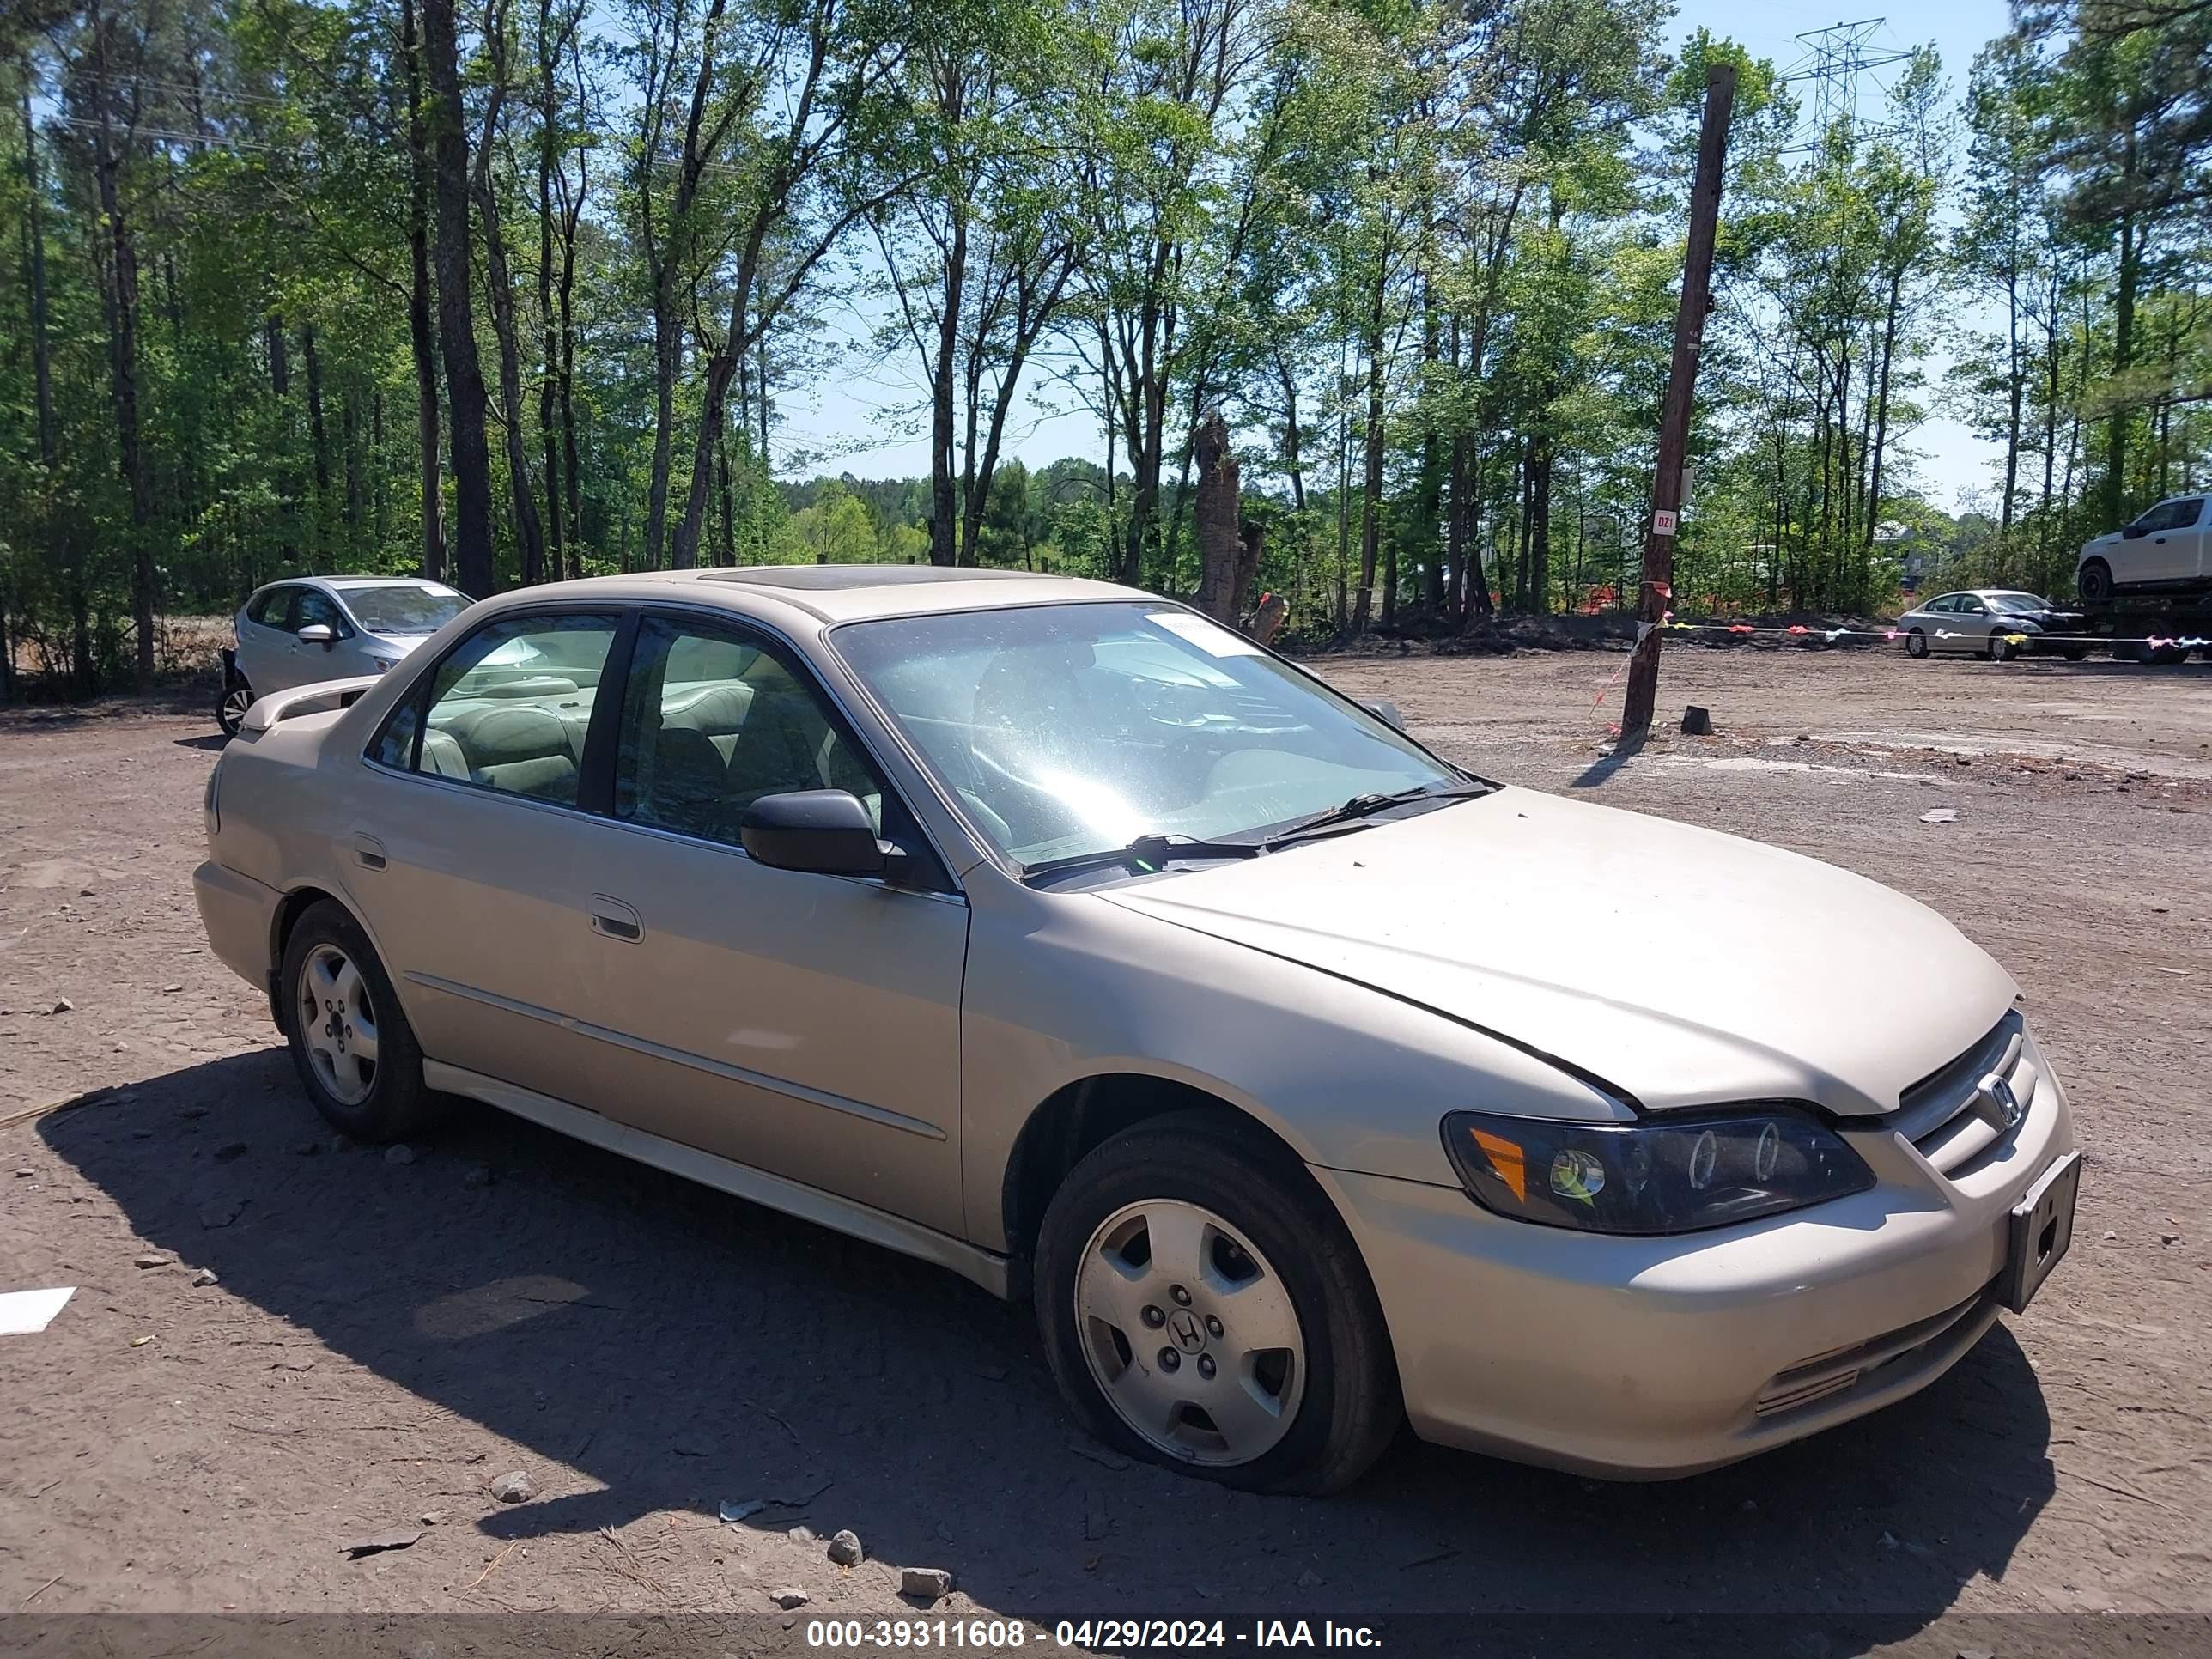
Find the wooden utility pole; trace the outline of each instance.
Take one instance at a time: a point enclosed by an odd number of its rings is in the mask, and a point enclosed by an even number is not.
[[[1736,83],[1736,68],[1731,62],[1715,62],[1710,67],[1692,198],[1686,258],[1670,371],[1664,398],[1650,518],[1647,526],[1638,617],[1645,628],[1630,664],[1620,731],[1621,748],[1638,744],[1648,732],[1655,707],[1662,623],[1670,605],[1674,546],[1696,373],[1710,302],[1710,281],[1723,180],[1727,133]]]

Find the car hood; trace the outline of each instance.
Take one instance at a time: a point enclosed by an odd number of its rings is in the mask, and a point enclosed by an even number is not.
[[[1757,1098],[1803,1098],[1849,1116],[1895,1111],[1902,1091],[1966,1051],[2002,1018],[2018,991],[2002,967],[1931,909],[1869,880],[1779,848],[1683,824],[1509,787],[1490,796],[1260,857],[1106,890],[1098,896],[1139,913],[1312,967],[1464,1022],[1604,1082],[1652,1111]]]
[[[2118,531],[2105,533],[2094,538],[2083,544],[2081,554],[2085,556],[2093,552],[2122,544],[2127,539]]]
[[[410,654],[434,636],[428,634],[371,634],[367,636],[381,649],[397,653],[403,658]]]

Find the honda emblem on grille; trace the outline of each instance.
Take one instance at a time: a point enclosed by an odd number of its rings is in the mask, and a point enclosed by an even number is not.
[[[2022,1106],[2007,1079],[1995,1072],[1984,1076],[1977,1085],[1969,1108],[2000,1133],[2017,1127],[2022,1115]]]

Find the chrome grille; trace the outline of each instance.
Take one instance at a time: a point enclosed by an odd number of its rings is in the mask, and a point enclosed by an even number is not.
[[[1895,1126],[1941,1175],[1958,1176],[2009,1139],[2033,1108],[2041,1074],[2027,1051],[2023,1018],[2016,1010],[2008,1012],[1980,1042],[1905,1092]],[[2019,1108],[2019,1116],[2007,1126],[1980,1088],[1984,1078],[2002,1080]]]

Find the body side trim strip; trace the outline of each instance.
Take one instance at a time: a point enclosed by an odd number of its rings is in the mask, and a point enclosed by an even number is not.
[[[933,1140],[947,1141],[950,1136],[933,1123],[826,1091],[817,1090],[629,1035],[538,1006],[424,973],[410,970],[403,975],[408,982],[556,1026],[634,1052],[839,1112]]]

